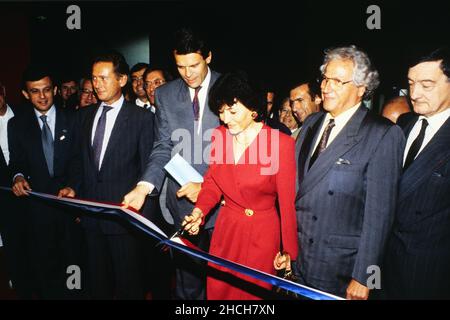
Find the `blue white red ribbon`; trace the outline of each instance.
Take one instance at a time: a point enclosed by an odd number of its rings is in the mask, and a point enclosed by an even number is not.
[[[200,250],[181,238],[169,239],[166,234],[162,231],[153,223],[138,213],[129,209],[120,206],[120,205],[97,202],[71,198],[60,198],[56,196],[39,192],[29,191],[30,195],[47,201],[59,203],[71,207],[79,208],[92,214],[104,214],[118,216],[158,241],[163,244],[192,256],[218,265],[268,283],[275,286],[291,291],[307,298],[315,300],[344,300],[343,298],[303,285],[245,266],[219,257]],[[0,190],[11,192],[11,188],[0,187]]]

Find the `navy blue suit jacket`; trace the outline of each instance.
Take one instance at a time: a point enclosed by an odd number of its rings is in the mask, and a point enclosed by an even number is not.
[[[450,299],[450,174],[450,118],[443,125],[403,174],[400,184],[396,216],[392,234],[390,238],[383,271],[386,275],[385,284],[390,298],[411,299],[422,299],[429,298]],[[407,123],[404,128],[407,137],[418,118],[417,115]]]

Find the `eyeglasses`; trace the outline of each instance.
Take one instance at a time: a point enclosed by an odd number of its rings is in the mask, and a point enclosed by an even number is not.
[[[83,89],[82,92],[82,94],[89,95],[94,94],[94,91],[92,91],[87,89]]]
[[[353,82],[353,80],[345,81],[335,78],[329,78],[324,75],[322,75],[321,82],[321,86],[325,87],[328,83],[329,82],[333,88],[338,89],[342,89],[344,85],[348,83]]]
[[[166,81],[162,79],[156,79],[153,81],[145,81],[144,86],[147,88],[152,86],[153,84],[156,88],[157,87],[165,83]]]
[[[132,82],[135,83],[142,82],[144,80],[143,77],[132,77]]]

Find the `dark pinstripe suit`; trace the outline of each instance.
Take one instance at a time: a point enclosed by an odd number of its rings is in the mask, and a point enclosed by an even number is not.
[[[347,124],[308,171],[308,166],[315,140],[317,139],[321,124],[326,115],[322,112],[314,113],[306,119],[296,144],[299,174],[296,204],[300,250],[296,264],[296,268],[302,283],[335,294],[343,296],[350,281],[354,279],[363,285],[367,284],[367,267],[371,265],[379,265],[388,232],[392,223],[395,206],[398,179],[401,171],[401,161],[404,139],[402,131],[391,123],[371,113],[364,107],[359,107]]]
[[[429,298],[450,299],[450,293],[450,146],[450,119],[447,120],[404,173],[401,179],[397,207],[397,212],[393,230],[389,242],[383,270],[385,275],[384,282],[386,289],[389,298],[412,299],[425,299]],[[418,118],[416,115],[404,128],[405,134],[408,135]]]
[[[73,165],[70,186],[75,189],[78,197],[104,202],[120,203],[126,193],[136,185],[151,151],[153,143],[153,114],[125,100],[114,124],[104,157],[100,171],[95,166],[91,140],[93,125],[98,106],[91,106],[80,110],[78,115],[79,139],[80,148]],[[119,222],[108,217],[95,217],[86,215],[82,217],[82,224],[86,231],[89,255],[89,264],[92,297],[110,299],[114,293],[116,298],[143,298],[143,291],[137,239]]]

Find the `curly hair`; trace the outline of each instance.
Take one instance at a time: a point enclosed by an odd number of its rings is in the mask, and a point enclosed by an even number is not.
[[[346,47],[330,48],[325,50],[325,55],[323,63],[320,67],[320,70],[323,74],[328,63],[332,60],[352,60],[354,67],[352,81],[358,86],[365,86],[366,90],[362,99],[367,99],[371,97],[373,93],[379,84],[379,75],[377,70],[373,66],[368,56],[365,52],[353,45]]]

